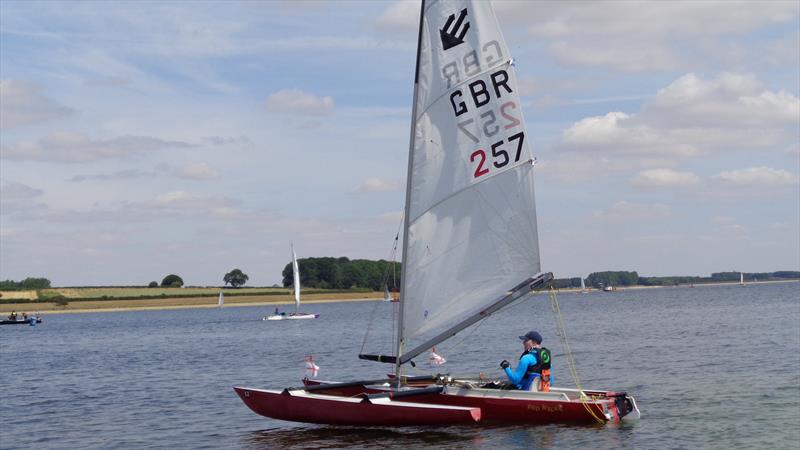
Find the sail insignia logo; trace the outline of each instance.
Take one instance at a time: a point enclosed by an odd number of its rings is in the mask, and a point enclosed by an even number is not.
[[[465,8],[460,11],[457,21],[454,13],[449,16],[443,28],[439,30],[443,49],[444,51],[464,43],[464,37],[471,26],[469,22],[463,23],[467,15],[467,9]]]

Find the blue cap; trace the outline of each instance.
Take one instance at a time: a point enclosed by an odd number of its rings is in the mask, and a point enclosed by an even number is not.
[[[525,334],[526,335],[519,336],[519,339],[523,340],[532,340],[537,343],[541,344],[542,340],[543,340],[541,334],[536,331],[531,331]]]

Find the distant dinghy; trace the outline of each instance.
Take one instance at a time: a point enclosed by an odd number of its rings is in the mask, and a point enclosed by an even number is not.
[[[224,304],[224,295],[222,291],[221,291],[219,295],[218,302],[218,307],[222,308]]]
[[[280,313],[276,307],[275,314],[263,317],[262,320],[268,321],[291,320],[315,319],[319,317],[319,314],[303,313],[299,312],[300,300],[300,274],[296,254],[292,245],[292,257],[293,279],[293,287],[295,303],[295,312],[288,314],[281,312]]]

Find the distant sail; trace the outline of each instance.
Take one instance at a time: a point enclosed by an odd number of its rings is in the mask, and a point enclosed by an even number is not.
[[[293,285],[295,304],[295,313],[299,312],[300,298],[300,277],[296,254],[292,245],[292,256],[293,278]]]
[[[224,305],[224,295],[222,291],[221,290],[219,295],[218,302],[218,306],[221,307]]]

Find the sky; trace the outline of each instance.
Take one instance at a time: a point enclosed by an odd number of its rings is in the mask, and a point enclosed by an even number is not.
[[[49,278],[55,286],[143,285],[175,272],[189,285],[221,285],[224,274],[238,267],[251,277],[247,285],[266,286],[281,282],[281,270],[291,259],[291,242],[300,257],[389,258],[403,212],[419,2],[311,1],[46,2],[3,0],[0,4],[0,279]],[[495,1],[494,8],[515,62],[530,142],[536,159],[536,193],[542,268],[558,277],[584,276],[600,270],[636,270],[643,276],[709,275],[713,272],[800,270],[800,5],[797,1],[587,2]]]

